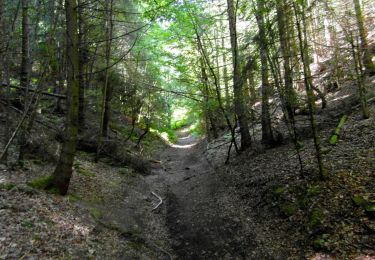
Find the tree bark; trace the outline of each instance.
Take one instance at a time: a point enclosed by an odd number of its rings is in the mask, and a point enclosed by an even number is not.
[[[251,138],[249,130],[248,121],[245,110],[243,94],[243,85],[241,79],[239,57],[237,40],[236,21],[236,13],[234,5],[233,0],[227,0],[227,11],[228,15],[229,25],[233,63],[233,79],[234,105],[236,116],[237,114],[240,129],[241,139],[241,150],[244,150],[251,146]]]
[[[24,109],[26,108],[28,102],[29,88],[29,70],[30,66],[29,43],[29,29],[28,4],[28,0],[21,0],[22,14],[22,46],[21,48],[22,52],[21,57],[20,80],[20,87],[25,90],[19,93],[23,95],[23,101],[21,97],[21,104]],[[19,153],[18,162],[22,162],[24,158],[26,145],[27,141],[26,137],[27,133],[26,126],[22,123],[18,140],[19,148]]]
[[[314,115],[315,109],[315,104],[313,91],[311,87],[312,85],[312,78],[310,69],[309,64],[309,55],[307,35],[306,29],[305,16],[305,6],[303,2],[300,7],[294,2],[294,8],[295,12],[298,35],[300,54],[302,61],[304,76],[304,81],[305,89],[307,97],[307,102],[309,113],[310,122],[313,134],[314,143],[316,154],[317,163],[318,163],[319,172],[321,179],[327,179],[327,174],[323,164],[323,162],[320,144],[320,139]]]
[[[61,195],[65,195],[67,192],[72,174],[72,170],[76,149],[78,129],[79,89],[79,50],[78,36],[77,7],[76,0],[65,0],[66,22],[67,52],[67,60],[68,64],[67,69],[67,103],[68,111],[67,115],[64,135],[64,139],[61,150],[59,159],[51,180],[47,188],[52,189],[56,189]]]
[[[216,124],[214,119],[213,116],[212,110],[210,106],[210,95],[208,78],[205,66],[202,57],[200,61],[201,67],[201,74],[204,91],[204,111],[206,116],[206,120],[207,136],[209,141],[211,138],[211,133],[213,137],[215,139],[219,138],[218,137],[218,134]]]
[[[86,48],[87,50],[86,41],[86,29],[84,17],[84,9],[82,6],[82,0],[78,0],[78,5],[79,5],[78,9],[79,37],[79,86],[80,84],[79,93],[79,132],[83,132],[85,125],[85,99],[86,79],[85,75],[86,57]]]
[[[367,31],[365,25],[364,17],[362,12],[362,8],[359,0],[353,0],[354,5],[355,9],[357,24],[359,32],[359,36],[361,41],[361,58],[363,62],[362,62],[365,69],[366,74],[370,75],[374,75],[375,73],[375,65],[372,61],[372,55],[369,49],[367,37]]]
[[[290,44],[291,36],[290,32],[288,31],[292,29],[289,21],[291,17],[289,8],[285,2],[281,0],[276,0],[277,22],[280,41],[280,48],[283,60],[284,77],[284,89],[283,94],[285,101],[285,105],[288,115],[289,120],[294,120],[294,114],[296,98],[296,94],[293,87],[293,72],[291,66],[291,49],[290,51],[291,46]]]
[[[271,93],[271,86],[269,82],[268,61],[267,63],[268,53],[268,43],[266,33],[265,23],[264,18],[264,14],[265,8],[262,0],[257,0],[257,7],[256,18],[259,30],[259,38],[258,43],[260,52],[261,66],[262,88],[261,87],[262,97],[262,113],[261,117],[262,133],[262,142],[268,145],[273,146],[275,141],[274,140],[270,114],[269,97]]]
[[[107,1],[107,6],[106,10],[107,14],[106,29],[106,64],[105,79],[105,83],[103,93],[102,115],[101,132],[101,137],[106,137],[108,134],[108,126],[110,118],[110,101],[112,97],[112,85],[109,81],[110,71],[109,66],[110,68],[110,62],[112,42],[113,24],[112,16],[113,10],[113,0]]]

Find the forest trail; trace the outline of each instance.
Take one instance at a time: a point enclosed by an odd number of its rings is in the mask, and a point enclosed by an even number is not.
[[[178,259],[212,259],[216,258],[225,259],[244,259],[246,251],[249,252],[249,247],[253,247],[251,238],[247,239],[241,236],[241,222],[238,216],[229,217],[225,215],[225,207],[221,206],[223,184],[215,172],[206,159],[203,147],[204,143],[189,135],[186,130],[179,131],[179,139],[176,145],[166,149],[161,155],[164,168],[166,172],[165,179],[167,186],[169,187],[167,195],[167,211],[166,222],[172,242],[172,248]]]

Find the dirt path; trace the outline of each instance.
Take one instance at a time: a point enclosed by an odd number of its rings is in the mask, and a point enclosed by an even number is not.
[[[246,252],[249,252],[249,247],[254,247],[254,240],[250,238],[246,239],[241,234],[242,228],[240,218],[235,216],[228,216],[222,201],[222,190],[225,188],[218,177],[208,163],[204,154],[203,144],[185,132],[181,130],[178,143],[172,147],[165,150],[161,155],[166,172],[165,176],[165,180],[169,188],[167,195],[167,210],[166,223],[169,230],[172,243],[172,248],[178,259],[249,259]]]

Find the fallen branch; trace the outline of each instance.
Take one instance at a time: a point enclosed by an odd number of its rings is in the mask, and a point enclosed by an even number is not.
[[[32,96],[30,101],[25,109],[21,118],[16,128],[12,134],[6,145],[3,150],[0,156],[0,161],[3,161],[11,144],[15,138],[19,131],[19,130],[28,116],[29,110],[30,112],[31,108],[35,98],[37,103],[39,99],[39,92],[34,92],[33,96]]]
[[[149,242],[149,245],[157,249],[161,252],[165,254],[169,257],[170,260],[173,260],[173,258],[171,254],[165,250],[156,245],[155,243]]]
[[[337,126],[334,132],[331,136],[329,140],[329,143],[332,145],[336,145],[342,128],[345,123],[347,119],[347,115],[344,114],[341,118],[338,125]]]
[[[163,202],[162,198],[155,193],[153,192],[150,193],[159,199],[159,203],[152,209],[152,211],[156,210]]]
[[[36,118],[35,120],[34,118],[35,122],[36,122],[43,126],[56,132],[60,132],[61,130],[47,123],[42,120]],[[14,110],[16,112],[22,115],[23,115],[24,112],[21,110],[13,106],[10,106],[10,108]],[[0,100],[0,103],[5,105],[6,103]],[[29,115],[26,116],[29,117]]]
[[[150,159],[149,161],[156,164],[160,164],[163,162],[155,159]]]
[[[1,86],[6,87],[17,89],[30,91],[31,92],[37,92],[43,95],[49,96],[61,99],[66,99],[66,96],[64,95],[52,93],[50,93],[46,91],[40,91],[36,88],[27,88],[19,86],[11,85],[9,85],[5,83],[1,83]]]

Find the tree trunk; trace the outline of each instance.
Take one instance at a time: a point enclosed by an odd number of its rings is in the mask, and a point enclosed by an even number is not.
[[[327,179],[327,174],[324,168],[320,144],[320,139],[314,115],[315,109],[314,95],[311,87],[312,85],[312,78],[310,69],[309,64],[309,55],[307,35],[306,29],[305,18],[305,7],[303,2],[300,7],[294,2],[294,7],[295,11],[297,28],[298,34],[298,38],[300,50],[300,54],[302,61],[304,76],[304,81],[307,98],[307,102],[309,113],[310,122],[313,134],[314,144],[316,152],[316,157],[318,165],[320,177],[323,179]]]
[[[79,132],[83,132],[85,125],[85,99],[86,79],[85,75],[86,55],[86,48],[87,50],[86,41],[86,28],[84,18],[84,9],[81,5],[83,0],[78,0],[78,5],[79,5],[78,9],[79,37],[79,83],[80,87],[79,92]]]
[[[227,64],[227,60],[225,52],[225,43],[224,38],[222,35],[221,43],[221,47],[223,50],[222,58],[223,66],[223,80],[224,84],[225,102],[225,108],[228,112],[230,110],[231,100],[230,94],[229,91],[228,77]]]
[[[22,107],[25,109],[27,105],[29,92],[28,90],[29,86],[29,71],[30,65],[29,67],[30,62],[29,49],[29,28],[28,5],[28,0],[21,0],[22,14],[22,47],[20,75],[20,86],[25,90],[21,92],[23,95],[23,99],[21,102]],[[26,126],[22,123],[20,130],[18,141],[20,147],[19,149],[19,153],[18,162],[22,162],[24,158],[27,139],[26,140],[27,133]]]
[[[224,107],[220,93],[218,81],[216,74],[212,66],[208,56],[202,44],[201,38],[196,27],[195,28],[195,32],[197,39],[198,49],[200,52],[209,70],[211,75],[213,78],[213,82],[215,87],[216,97],[219,107],[224,116],[227,125],[229,129],[231,134],[232,142],[234,145],[235,150],[238,155],[239,151],[236,141],[235,134],[236,123],[233,127],[228,114],[225,108]]]
[[[61,195],[65,195],[67,192],[72,174],[72,170],[76,149],[78,126],[79,92],[79,50],[78,52],[79,46],[78,40],[77,5],[76,0],[65,0],[66,20],[67,58],[68,65],[67,68],[67,105],[68,111],[66,119],[64,138],[59,159],[50,183],[47,188],[53,189],[57,189]]]
[[[241,150],[244,150],[251,146],[251,138],[249,130],[248,121],[245,110],[243,94],[243,85],[241,81],[240,68],[238,49],[237,41],[236,20],[236,14],[234,5],[233,0],[227,0],[227,10],[229,22],[231,44],[233,63],[233,79],[234,101],[234,105],[236,116],[237,114],[240,129],[241,139]]]
[[[213,116],[212,110],[210,106],[210,95],[208,78],[203,60],[202,58],[201,60],[201,74],[204,91],[204,109],[206,117],[206,128],[208,125],[208,129],[207,136],[210,141],[212,133],[213,138],[216,139],[218,138],[218,134],[216,124],[214,119]]]
[[[106,32],[106,64],[105,79],[105,83],[103,93],[102,111],[101,134],[102,137],[106,137],[108,134],[108,125],[110,118],[110,102],[112,94],[112,85],[109,81],[110,72],[109,65],[110,67],[111,48],[112,42],[113,22],[112,18],[113,6],[113,0],[107,1],[106,13],[107,11]]]
[[[0,0],[0,33],[4,36],[0,38],[0,84],[2,83],[4,78],[3,74],[4,70],[3,65],[4,67],[4,56],[6,37],[3,37],[6,35],[4,29],[4,0]]]
[[[359,0],[353,0],[355,11],[360,40],[361,40],[361,56],[362,62],[365,68],[366,74],[370,75],[374,75],[375,73],[375,65],[372,61],[372,55],[369,49],[367,37],[367,31],[365,25],[364,17],[362,13],[362,9]]]
[[[277,0],[277,22],[280,41],[280,48],[283,60],[284,78],[284,88],[283,95],[285,99],[285,104],[288,115],[289,120],[294,121],[294,114],[296,98],[296,94],[293,88],[293,77],[290,58],[291,56],[291,44],[290,46],[291,35],[289,31],[293,28],[290,25],[289,21],[291,17],[289,7],[281,0]]]
[[[357,84],[359,93],[359,102],[361,105],[362,113],[362,117],[367,120],[370,116],[370,112],[368,106],[367,95],[366,91],[367,93],[366,87],[364,81],[364,76],[365,76],[363,71],[361,61],[360,52],[359,48],[357,48],[355,43],[354,42],[354,37],[352,33],[349,40],[350,40],[352,55],[356,77]]]
[[[268,51],[268,43],[265,29],[264,12],[264,5],[262,0],[257,0],[257,7],[256,18],[259,30],[259,38],[258,42],[260,53],[261,64],[262,86],[261,90],[262,94],[262,113],[261,117],[262,133],[262,142],[268,145],[273,146],[274,140],[272,129],[270,113],[269,98],[271,91],[271,86],[269,82],[268,61],[267,63]]]

